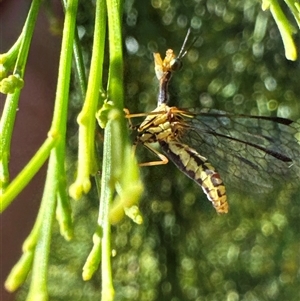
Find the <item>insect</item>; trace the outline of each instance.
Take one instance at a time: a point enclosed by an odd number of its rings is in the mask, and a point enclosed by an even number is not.
[[[183,58],[187,52],[186,45],[191,30],[189,30],[178,56],[175,55],[172,49],[167,49],[166,56],[162,61],[160,54],[154,53],[155,70],[156,76],[159,81],[159,91],[156,109],[149,113],[135,114],[128,114],[127,118],[145,116],[145,120],[136,128],[138,133],[135,144],[142,144],[157,155],[161,161],[150,162],[139,164],[143,166],[166,164],[170,160],[185,174],[201,186],[218,213],[228,213],[228,205],[225,185],[223,181],[242,183],[252,189],[267,191],[273,188],[270,174],[275,179],[281,180],[285,176],[296,182],[299,177],[299,166],[296,161],[300,157],[299,144],[299,138],[300,124],[284,118],[246,115],[235,115],[215,110],[201,110],[197,111],[168,106],[168,85],[174,72],[181,68]],[[154,142],[158,142],[165,155],[161,154],[150,145]],[[219,173],[214,166],[218,166]]]

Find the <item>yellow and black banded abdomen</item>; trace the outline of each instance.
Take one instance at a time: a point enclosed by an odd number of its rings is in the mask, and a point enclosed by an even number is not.
[[[202,187],[208,198],[212,203],[218,213],[228,213],[228,206],[226,194],[226,190],[223,182],[218,173],[212,165],[208,162],[206,158],[202,156],[193,149],[186,145],[176,141],[160,141],[159,143],[169,159],[184,173]]]

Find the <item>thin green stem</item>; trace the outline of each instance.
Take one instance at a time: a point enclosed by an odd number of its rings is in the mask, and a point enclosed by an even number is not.
[[[111,301],[114,297],[114,291],[112,279],[111,260],[111,233],[109,216],[109,212],[112,200],[115,190],[116,181],[119,176],[116,170],[120,170],[123,161],[125,145],[124,143],[126,135],[121,132],[125,129],[121,125],[124,118],[116,118],[109,113],[116,111],[118,116],[123,107],[123,77],[122,48],[120,13],[120,2],[114,1],[106,1],[108,12],[109,38],[110,62],[108,89],[108,94],[109,102],[101,108],[108,120],[105,128],[103,158],[101,185],[100,206],[98,220],[98,228],[93,237],[94,245],[90,254],[84,267],[83,275],[84,279],[89,279],[98,267],[99,261],[98,257],[101,253],[102,295],[102,300]],[[98,0],[97,7],[105,6],[104,0]],[[96,24],[98,23],[96,16]]]
[[[1,155],[0,164],[0,187],[2,193],[4,191],[9,181],[9,172],[8,165],[10,154],[11,139],[15,121],[16,114],[18,106],[20,94],[20,88],[16,88],[13,94],[8,95],[6,100],[5,105],[2,116],[0,122],[0,157]],[[19,51],[16,64],[15,63],[14,73],[22,78],[23,78],[29,50],[30,45],[35,25],[41,2],[41,0],[34,0],[31,5],[28,15],[21,34],[23,38],[22,40],[18,39],[18,43],[15,44],[13,48],[15,50],[18,45],[19,47]]]
[[[87,82],[83,60],[81,48],[78,35],[78,33],[76,30],[75,34],[73,50],[74,56],[74,60],[76,71],[77,76],[80,88],[82,99],[86,95],[87,87]]]
[[[29,172],[31,176],[39,169],[40,165],[48,156],[51,151],[48,167],[47,177],[42,202],[37,221],[32,232],[24,244],[24,256],[10,277],[7,282],[7,286],[13,289],[19,285],[28,269],[31,265],[32,254],[34,253],[34,261],[31,286],[27,298],[28,301],[35,300],[48,300],[47,283],[47,278],[51,236],[52,232],[52,225],[55,215],[56,201],[58,196],[63,203],[65,196],[63,192],[67,187],[61,187],[60,176],[65,176],[64,166],[65,150],[65,141],[68,98],[71,69],[72,52],[78,0],[69,0],[66,10],[62,42],[57,89],[53,120],[48,139],[15,180],[15,183],[19,183],[23,184],[29,180]],[[7,191],[11,192],[10,197],[17,192],[19,188],[15,184],[8,187]],[[61,209],[60,213],[64,215],[70,215],[70,212]],[[62,223],[71,217],[61,216],[60,219]],[[68,222],[60,227],[68,227]],[[66,235],[68,239],[68,229],[67,228]],[[25,270],[20,270],[23,266]],[[4,210],[2,205],[1,210]]]
[[[105,0],[98,0],[96,3],[96,13],[95,24],[94,41],[90,75],[88,88],[85,103],[78,119],[80,126],[80,132],[79,137],[84,145],[79,142],[79,157],[78,176],[76,181],[71,188],[75,190],[71,193],[73,197],[77,197],[81,195],[82,191],[82,181],[89,176],[91,170],[85,169],[85,165],[80,165],[80,158],[87,160],[84,162],[89,162],[91,158],[92,147],[94,150],[94,145],[93,143],[94,137],[95,115],[99,98],[99,88],[102,82],[105,35],[106,31],[106,5]],[[90,253],[83,268],[83,279],[86,280],[90,279],[99,266],[101,255],[102,236],[103,232],[102,226],[102,221],[99,220],[98,227],[93,236],[93,248]],[[109,169],[110,167],[108,163],[107,165],[103,166],[102,179],[102,183],[110,174]],[[100,212],[109,200],[107,200],[106,198],[104,202],[100,201]],[[92,127],[93,131],[89,133],[89,127]],[[96,182],[98,183],[99,179],[96,175]],[[109,179],[106,183],[102,185],[108,185]],[[80,194],[76,195],[79,191]]]
[[[25,281],[32,267],[32,264],[34,256],[34,252],[32,251],[27,251],[23,253],[21,257],[12,269],[5,282],[4,285],[7,291],[12,292],[16,291]]]
[[[58,78],[55,103],[54,112],[50,133],[58,136],[58,144],[56,148],[57,154],[57,168],[60,172],[60,176],[65,177],[65,171],[62,167],[65,156],[65,149],[66,129],[68,106],[69,92],[72,58],[72,51],[74,43],[74,38],[78,0],[69,0],[65,7],[65,19],[63,33],[61,52],[59,65]],[[65,200],[64,188],[60,184],[58,191],[61,201],[65,203],[64,198]],[[66,222],[70,218],[61,216],[62,217],[61,221],[65,220]],[[68,227],[68,225],[61,224],[61,228]],[[62,213],[68,213],[68,211],[59,211]],[[65,234],[68,238],[68,234],[69,230]],[[63,203],[62,205],[61,209],[63,209]]]
[[[110,119],[105,129],[105,133],[103,159],[100,204],[98,223],[102,229],[102,274],[102,300],[112,301],[114,297],[114,291],[112,278],[111,261],[111,246],[110,242],[111,226],[109,220],[109,210],[112,200],[115,188],[114,181],[114,171],[117,166],[116,161],[122,164],[124,152],[124,144],[119,158],[113,157],[113,143],[112,139],[125,142],[125,135],[112,136],[113,122],[122,122],[121,119],[116,120]],[[108,87],[108,98],[112,101],[114,106],[119,110],[123,110],[123,99],[124,95],[123,90],[123,69],[122,46],[120,3],[120,1],[112,0],[108,0],[106,1],[108,13],[109,41],[110,59],[110,63]]]
[[[41,236],[40,232],[43,227],[47,227],[45,218],[45,214],[50,213],[44,211],[48,209],[48,202],[52,201],[50,205],[50,211],[53,199],[49,196],[56,193],[54,192],[60,189],[59,187],[61,184],[61,178],[63,175],[62,169],[64,168],[62,163],[53,159],[49,161],[49,167],[47,177],[47,183],[46,187],[44,191],[44,195],[38,215],[35,222],[34,226],[29,235],[24,242],[22,246],[23,255],[13,268],[5,282],[6,289],[12,292],[19,288],[24,282],[26,278],[32,267],[32,261],[35,256],[35,252],[36,246]],[[69,211],[68,214],[64,214],[64,220],[69,219],[63,224],[67,224],[63,232],[64,236],[68,238],[70,237],[70,232],[69,221],[71,215]],[[53,168],[55,168],[55,174],[53,177],[51,183],[51,177],[54,172]],[[47,190],[49,185],[51,189],[50,194]],[[56,156],[57,159],[60,159],[60,156]],[[55,196],[57,197],[57,193]]]
[[[120,1],[116,0],[107,0],[108,17],[109,33],[109,42],[110,58],[108,87],[107,89],[108,99],[113,102],[113,107],[117,109],[121,112],[123,112],[124,105],[123,76],[123,64],[122,41],[121,20]],[[111,148],[114,153],[110,154],[114,158],[112,162],[113,166],[112,171],[112,178],[118,178],[118,174],[123,166],[123,161],[126,138],[128,136],[127,129],[124,118],[117,118],[113,121],[117,124],[112,127],[119,130],[119,132],[115,131],[117,135],[113,135],[112,142],[115,146]]]
[[[59,224],[60,228],[60,234],[67,240],[71,240],[73,236],[73,231],[72,214],[69,195],[68,197],[66,186],[67,188],[66,173],[64,167],[64,160],[61,161],[63,162],[58,162],[58,167],[60,171],[58,174],[58,182],[59,182],[57,194],[57,199],[56,218]],[[59,157],[58,160],[64,159]]]
[[[64,26],[59,67],[57,84],[56,97],[53,119],[50,131],[52,134],[52,132],[59,135],[61,139],[65,139],[66,127],[67,113],[69,93],[70,77],[71,72],[72,56],[72,52],[74,37],[74,33],[76,21],[77,5],[78,7],[78,0],[72,0],[68,1],[65,14],[65,21]]]
[[[106,22],[106,6],[104,0],[98,0],[96,3],[96,15],[95,20],[94,41],[92,54],[91,65],[85,102],[77,120],[79,125],[79,139],[78,162],[78,169],[77,178],[70,188],[70,195],[75,199],[79,199],[83,193],[87,193],[90,189],[91,185],[90,179],[90,175],[95,172],[94,168],[95,164],[94,147],[95,117],[99,99],[99,92],[101,88],[104,53]]]
[[[122,43],[121,24],[120,5],[120,1],[116,0],[107,0],[107,7],[109,14],[108,13],[109,36],[110,64],[109,74],[108,93],[108,98],[113,101],[114,105],[120,110],[123,110],[124,104],[123,79],[123,68]]]
[[[19,101],[20,93],[20,89],[16,89],[14,93],[7,95],[3,112],[0,122],[0,164],[0,193],[3,194],[8,186],[10,179],[8,166],[10,157],[10,152],[11,140],[14,123]]]
[[[83,61],[83,59],[78,32],[79,31],[75,30],[74,36],[73,55],[75,66],[79,84],[82,97],[84,98],[86,94],[87,86],[87,81],[85,73],[85,69]],[[63,0],[62,2],[65,10],[67,6],[67,1]]]
[[[66,193],[66,175],[64,167],[66,135],[67,117],[68,108],[69,90],[71,73],[72,55],[76,25],[76,17],[78,4],[78,0],[69,0],[65,6],[65,18],[59,67],[57,88],[53,119],[50,131],[50,133],[58,135],[58,143],[55,149],[56,158],[55,162],[56,174],[56,178],[52,179],[54,184],[58,177],[60,180],[59,185],[56,186],[56,197],[58,197],[58,220],[60,225],[61,233],[68,239],[70,239],[72,235],[71,218],[71,212]]]
[[[282,11],[282,10],[277,1],[278,0],[269,0],[268,4],[271,12],[279,30],[281,35],[285,50],[285,55],[288,60],[292,60],[293,61],[297,59],[297,50],[292,37],[292,28],[289,22]]]
[[[109,211],[113,196],[114,191],[114,187],[112,185],[112,158],[111,154],[112,152],[111,147],[112,141],[111,130],[111,126],[113,121],[109,121],[105,129],[105,135],[103,157],[103,166],[101,186],[100,206],[99,211],[98,224],[102,229],[102,257],[101,255],[102,268],[101,272],[102,276],[102,301],[112,301],[114,298],[114,291],[112,278],[111,261],[111,245],[110,241],[111,227],[109,220]]]
[[[296,0],[285,0],[285,1],[292,13],[296,21],[299,28],[300,28],[300,12],[299,7],[300,9],[300,3],[295,1]]]
[[[24,38],[22,41],[19,52],[14,72],[15,74],[17,73],[22,77],[24,76],[25,68],[27,60],[29,49],[30,49],[31,41],[35,26],[37,17],[39,12],[41,2],[43,2],[40,0],[33,0],[26,20],[23,30],[22,34]]]
[[[2,63],[6,70],[6,72],[11,71],[14,69],[15,64],[22,42],[24,38],[24,30],[23,30],[16,41],[13,45],[7,52],[0,55],[0,63],[1,65]]]
[[[58,185],[57,178],[57,157],[56,150],[52,150],[49,161],[49,164],[46,182],[44,192],[40,210],[42,212],[43,220],[41,227],[39,230],[39,234],[35,250],[32,275],[32,279],[28,295],[26,301],[38,300],[48,300],[48,293],[47,286],[49,258],[52,229],[52,225],[55,217],[56,197],[57,185]]]
[[[48,158],[51,150],[54,147],[57,140],[53,137],[48,137],[46,140],[33,157],[26,165],[24,168],[9,185],[1,197],[0,206],[0,212],[1,214],[30,181],[37,172]]]

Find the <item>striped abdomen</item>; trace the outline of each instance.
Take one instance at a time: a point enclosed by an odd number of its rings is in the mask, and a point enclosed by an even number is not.
[[[207,159],[199,154],[193,149],[186,145],[176,141],[159,141],[160,145],[167,156],[180,170],[202,187],[203,191],[206,193],[207,197],[212,203],[218,213],[228,213],[228,206],[225,187],[222,180],[219,175],[216,171],[214,167],[207,161]]]

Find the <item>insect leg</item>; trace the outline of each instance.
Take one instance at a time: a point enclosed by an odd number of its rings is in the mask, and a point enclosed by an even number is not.
[[[155,161],[140,163],[139,166],[150,166],[163,165],[168,163],[168,158],[152,147],[147,143],[142,144],[149,150],[155,154],[160,160],[159,161]]]

